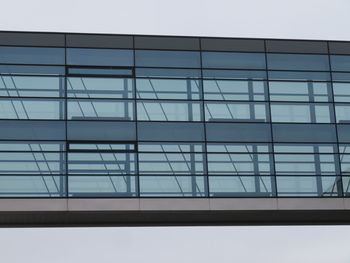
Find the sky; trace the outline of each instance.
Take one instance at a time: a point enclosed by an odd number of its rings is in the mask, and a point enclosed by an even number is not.
[[[350,226],[303,226],[237,227],[163,227],[147,228],[143,227],[93,228],[0,228],[0,262],[9,263],[71,263],[96,263],[122,262],[127,263],[139,262],[146,263],[198,262],[205,263],[297,263],[350,263]],[[342,40],[350,40],[350,0],[194,0],[126,0],[50,0],[1,0],[0,30],[106,33],[205,36],[311,39]]]

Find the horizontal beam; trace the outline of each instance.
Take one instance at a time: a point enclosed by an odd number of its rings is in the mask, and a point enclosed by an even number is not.
[[[350,224],[350,199],[344,198],[195,198],[148,198],[120,199],[73,198],[69,199],[0,199],[0,227],[48,227],[89,226],[181,226],[206,225],[210,226],[229,225],[326,225]]]

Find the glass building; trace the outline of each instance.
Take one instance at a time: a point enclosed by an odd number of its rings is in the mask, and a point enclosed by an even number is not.
[[[189,197],[193,198],[240,197],[345,197],[350,194],[350,42],[190,37],[174,37],[48,33],[27,33],[1,32],[0,40],[0,197],[23,197],[88,198]]]

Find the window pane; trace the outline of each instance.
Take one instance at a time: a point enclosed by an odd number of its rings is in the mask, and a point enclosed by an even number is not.
[[[183,197],[202,197],[206,196],[205,192],[205,188],[204,184],[205,180],[203,176],[140,176],[140,196],[160,196]]]
[[[273,122],[294,122],[317,123],[327,123],[334,122],[333,117],[333,106],[326,104],[314,104],[316,103],[308,104],[302,104],[304,103],[297,104],[283,103],[285,104],[275,103],[271,103],[271,117]]]
[[[350,56],[332,55],[330,56],[331,60],[331,66],[333,71],[350,71]]]
[[[137,101],[137,116],[138,120],[157,121],[201,121],[202,119],[201,103],[197,102],[185,102],[147,101]]]
[[[138,140],[157,141],[204,141],[204,127],[203,123],[176,123],[156,122],[150,123],[152,122],[138,122],[137,128],[138,130]]]
[[[273,101],[299,101],[322,102],[327,102],[332,100],[331,86],[330,83],[310,82],[280,82],[270,81],[269,83],[270,99]]]
[[[0,118],[3,119],[64,119],[64,100],[42,99],[19,99],[13,98],[11,99],[0,99]]]
[[[278,196],[339,196],[338,191],[341,191],[338,188],[338,183],[340,179],[339,177],[329,176],[330,177],[312,176],[277,176],[277,184]]]
[[[243,70],[228,70],[224,69],[220,70],[216,70],[212,69],[214,70],[203,70],[203,78],[210,79],[243,79],[256,80],[260,80],[267,79],[267,76],[266,71],[258,70],[257,71],[251,70],[247,71]]]
[[[217,80],[203,80],[204,92],[204,98],[207,100],[267,100],[267,87],[266,82],[258,81],[239,81]]]
[[[245,144],[239,143],[208,143],[207,146],[207,152],[220,153],[218,152],[233,153],[267,153],[272,152],[271,145],[269,144],[255,144],[249,143]]]
[[[248,103],[250,102],[242,103],[227,103],[219,102],[215,103],[205,103],[205,121],[226,122],[268,122],[268,105],[264,103]]]
[[[265,58],[265,54],[261,53],[240,53],[234,52],[236,53],[224,52],[202,52],[202,58],[203,68],[216,68],[249,69],[265,69],[266,67]]]
[[[136,127],[135,123],[131,122],[125,122],[117,121],[119,122],[111,121],[68,121],[67,134],[69,140],[97,140],[101,141],[106,140],[136,140]]]
[[[141,142],[138,146],[138,151],[141,152],[166,152],[179,153],[183,153],[204,152],[204,144],[200,143],[188,143],[166,142],[148,142],[150,143],[145,142]]]
[[[179,69],[159,68],[137,68],[135,69],[136,75],[136,77],[148,77],[169,78],[200,78],[201,76],[201,70],[199,69]]]
[[[293,80],[314,81],[329,81],[331,80],[330,73],[328,72],[308,72],[278,71],[268,71],[269,79],[272,80]]]
[[[273,132],[274,142],[297,142],[301,143],[303,142],[307,143],[320,142],[336,142],[336,132],[335,125],[321,124],[272,124]]]
[[[3,197],[56,197],[65,196],[65,184],[66,176],[0,176],[0,196]]]
[[[0,174],[65,174],[65,157],[64,153],[46,152],[0,152]]]
[[[335,107],[337,123],[350,123],[350,105],[344,104],[336,104]]]
[[[209,176],[209,186],[210,196],[217,197],[233,197],[238,196],[251,197],[255,197],[272,196],[272,184],[273,178],[268,176]]]
[[[19,64],[65,64],[65,49],[63,48],[26,47],[12,47],[0,46],[0,63]]]
[[[17,97],[64,97],[64,78],[60,77],[40,76],[0,76],[0,96]]]
[[[85,99],[83,100],[68,100],[68,119],[77,120],[94,120],[98,119],[103,120],[134,120],[134,101],[102,100],[91,100]]]
[[[269,124],[260,124],[248,123],[244,124],[240,123],[206,123],[206,130],[207,140],[210,141],[245,142],[271,142],[271,128]]]
[[[134,83],[132,79],[122,78],[103,78],[81,77],[68,77],[67,80],[67,96],[74,98],[133,98]]]
[[[329,71],[329,63],[327,55],[315,55],[293,54],[267,54],[268,69],[283,70],[312,70]]]
[[[118,66],[133,66],[133,50],[124,50],[102,49],[87,49],[71,48],[67,48],[67,64],[72,65],[87,65]]]
[[[64,75],[65,73],[65,67],[63,66],[44,66],[24,65],[0,65],[0,73],[6,75],[10,75],[10,73],[13,77],[13,74],[22,75],[46,75],[50,76],[51,75],[55,76]]]
[[[336,102],[349,102],[350,100],[350,83],[337,83],[333,82],[333,86],[334,100]]]
[[[36,141],[38,142],[32,141],[0,141],[0,151],[21,151],[26,152],[39,151],[52,152],[65,151],[66,142],[60,142],[40,141]]]
[[[131,197],[136,196],[136,180],[135,176],[101,176],[68,176],[68,184],[69,188],[68,190],[69,196],[74,197]]]
[[[196,100],[201,98],[201,85],[199,80],[165,79],[137,79],[136,83],[137,91],[137,98],[148,99],[179,99]]]
[[[68,170],[69,174],[124,174],[126,175],[131,174],[135,174],[136,172],[135,153],[122,153],[92,152],[69,152],[68,155]]]
[[[180,51],[162,51],[140,50],[135,50],[136,62],[136,66],[159,67],[174,67],[195,68],[200,68],[200,52]]]
[[[350,177],[346,176],[348,177],[342,177],[342,180],[344,196],[348,197],[349,195],[350,197]]]
[[[128,76],[132,77],[133,76],[133,72],[132,68],[118,68],[98,67],[93,68],[89,67],[68,67],[67,70],[69,75],[87,76],[91,75],[92,76],[97,76],[95,75],[102,76],[114,77],[123,76]]]

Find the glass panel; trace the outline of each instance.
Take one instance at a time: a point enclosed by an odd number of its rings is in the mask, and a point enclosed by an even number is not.
[[[334,144],[312,144],[308,143],[306,144],[274,144],[274,152],[277,153],[327,153],[337,153],[337,146]]]
[[[341,191],[338,187],[340,178],[336,177],[306,176],[277,176],[277,184],[278,196],[339,196]]]
[[[344,73],[336,72],[332,72],[332,80],[335,81],[344,81],[349,82],[350,80],[350,73]]]
[[[204,152],[205,150],[204,144],[200,143],[186,143],[166,142],[140,142],[138,146],[138,151],[141,152],[159,152],[180,153],[185,153]]]
[[[92,152],[68,152],[68,170],[69,174],[123,174],[127,175],[136,173],[135,153],[128,153],[130,152],[122,153]]]
[[[181,197],[202,197],[206,196],[204,184],[205,180],[203,176],[140,176],[140,196],[158,196]]]
[[[260,124],[248,123],[244,124],[240,123],[206,123],[206,133],[208,142],[209,141],[244,142],[271,142],[271,128],[269,124]]]
[[[100,141],[107,140],[130,140],[128,141],[136,140],[136,124],[133,122],[124,122],[120,121],[116,122],[112,121],[68,121],[67,134],[69,140],[96,140]]]
[[[215,103],[211,102],[212,103],[205,103],[205,121],[224,122],[267,122],[269,114],[268,113],[268,104],[262,103],[251,103],[247,102],[241,103],[235,102],[237,103],[227,103],[219,102]]]
[[[258,70],[260,71],[248,70],[250,71],[240,70],[203,70],[203,78],[210,79],[241,79],[258,80],[267,79],[267,76],[266,71]]]
[[[3,119],[64,119],[64,100],[42,99],[19,99],[14,98],[10,99],[0,99],[0,118]]]
[[[270,80],[289,80],[310,81],[329,81],[331,80],[330,73],[328,72],[303,72],[283,71],[268,71],[269,79]]]
[[[317,104],[313,103],[309,104],[299,103],[300,104],[283,103],[285,104],[277,103],[271,103],[271,114],[272,122],[294,122],[317,123],[329,123],[334,122],[333,117],[334,116],[333,111],[333,107],[329,104]]]
[[[113,68],[99,67],[95,68],[85,67],[70,67],[67,69],[69,75],[91,75],[110,76],[128,76],[132,77],[133,75],[133,70],[130,68]]]
[[[269,81],[270,101],[299,101],[322,102],[327,102],[332,100],[331,86],[330,83],[310,82],[273,82]]]
[[[67,80],[67,96],[75,98],[133,98],[134,96],[133,92],[134,88],[134,83],[132,79],[114,78],[102,78],[80,77],[68,77]]]
[[[244,69],[265,69],[266,67],[265,58],[265,54],[261,53],[240,53],[236,52],[232,53],[228,52],[202,52],[202,58],[203,68],[221,68]]]
[[[138,130],[138,140],[165,141],[204,141],[204,127],[203,123],[176,123],[156,122],[150,123],[152,122],[138,122],[137,128]]]
[[[267,153],[272,152],[270,144],[253,144],[249,143],[245,144],[237,143],[208,143],[207,146],[207,152],[211,152],[218,153],[222,152],[227,153]]]
[[[77,120],[98,120],[96,119],[105,120],[134,120],[134,101],[103,100],[91,100],[85,99],[83,100],[68,100],[68,119]]]
[[[200,68],[200,52],[180,51],[162,51],[140,50],[136,50],[135,53],[136,62],[136,66],[159,67],[174,67],[195,68]]]
[[[315,55],[293,54],[267,54],[268,69],[283,70],[311,70],[328,71],[330,70],[329,65],[328,55]]]
[[[333,87],[334,101],[337,102],[350,102],[350,83],[337,83],[333,82]]]
[[[155,77],[164,78],[200,78],[201,76],[201,70],[199,69],[172,69],[152,68],[137,68],[135,69],[136,75],[136,77],[152,77],[157,78]]]
[[[89,143],[69,143],[69,151],[81,151],[102,152],[118,152],[123,151],[121,152],[131,151],[135,151],[135,144],[115,143],[95,143],[97,144]]]
[[[350,56],[332,55],[330,56],[331,62],[331,66],[333,71],[350,71]]]
[[[133,50],[124,50],[102,49],[87,49],[71,48],[67,48],[67,64],[72,65],[86,65],[117,66],[133,66]]]
[[[208,160],[208,174],[215,175],[220,175],[224,174],[231,175],[268,175],[273,173],[272,155],[268,154],[263,154],[251,153],[247,154],[241,153],[217,153],[213,154],[209,152],[207,156]]]
[[[232,197],[239,196],[250,197],[263,197],[272,196],[272,185],[273,177],[265,176],[209,176],[209,188],[210,196],[217,197]]]
[[[135,176],[101,176],[68,176],[68,185],[69,187],[68,192],[70,197],[131,197],[136,196],[136,180]]]
[[[27,152],[36,151],[65,151],[66,142],[60,142],[40,141],[36,141],[38,142],[32,141],[0,141],[0,151],[29,151]]]
[[[0,152],[0,174],[65,174],[65,153],[45,152]]]
[[[349,195],[350,197],[350,177],[342,177],[342,180],[344,196],[348,197]]]
[[[217,80],[203,80],[204,94],[204,99],[209,100],[267,100],[267,87],[266,82],[258,81],[239,81]]]
[[[137,98],[146,99],[179,99],[196,100],[201,98],[201,85],[199,80],[194,80],[186,79],[188,80],[176,79],[137,79],[136,83],[137,91]]]
[[[344,104],[336,104],[335,107],[337,123],[350,123],[350,105]]]
[[[4,75],[16,74],[19,75],[52,75],[56,76],[65,74],[65,67],[63,66],[44,66],[24,65],[0,65],[0,73]]]
[[[60,77],[40,76],[0,76],[0,96],[17,97],[64,97],[64,78]]]
[[[166,101],[137,101],[137,116],[138,120],[157,121],[201,121],[202,119],[201,103],[197,102],[182,102],[178,101],[174,102]]]
[[[54,197],[65,196],[65,184],[66,176],[0,176],[0,197]]]
[[[0,63],[19,64],[65,64],[65,48],[55,48],[33,47],[14,47],[0,46]]]
[[[301,143],[303,142],[308,143],[327,142],[331,143],[332,142],[336,142],[336,132],[335,125],[321,124],[272,124],[273,132],[274,142],[297,142]]]

